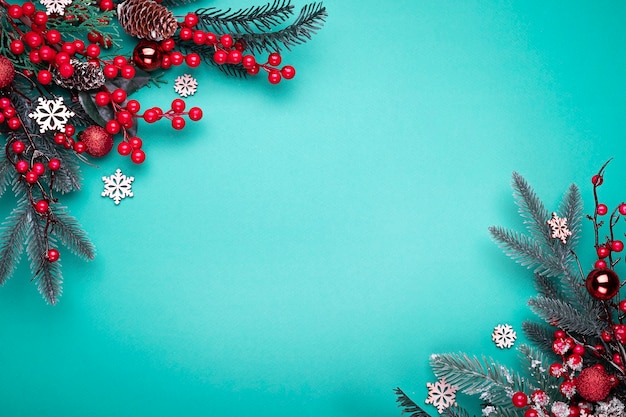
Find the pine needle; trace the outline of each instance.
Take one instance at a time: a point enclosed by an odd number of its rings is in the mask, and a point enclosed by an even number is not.
[[[409,413],[411,414],[407,417],[429,417],[431,416],[427,413],[409,398],[400,388],[396,388],[394,391],[397,397],[396,402],[399,403],[398,407],[402,408],[402,414]]]
[[[589,336],[599,336],[604,328],[600,319],[601,310],[597,307],[589,311],[580,311],[565,300],[549,298],[543,296],[539,296],[530,300],[529,304],[533,311],[545,320],[545,321],[563,329],[567,331]]]

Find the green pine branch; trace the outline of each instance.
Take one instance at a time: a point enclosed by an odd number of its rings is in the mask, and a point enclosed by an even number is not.
[[[513,186],[515,199],[518,206],[520,215],[523,217],[525,225],[535,240],[542,242],[551,242],[549,230],[545,222],[549,217],[549,213],[534,191],[525,179],[518,173],[514,171],[512,186]]]
[[[441,416],[444,417],[468,417],[471,415],[465,409],[458,406],[454,406],[446,408],[442,411]]]
[[[541,295],[551,298],[563,298],[560,290],[554,281],[541,274],[536,273],[534,281],[537,292]]]
[[[7,160],[4,152],[0,152],[0,196],[1,198],[8,186],[12,182],[16,172],[14,167],[12,163],[8,160]]]
[[[233,11],[230,8],[226,10],[221,10],[213,7],[198,9],[195,13],[198,17],[198,23],[197,27],[206,31],[211,31],[219,33],[240,34],[252,34],[266,31],[286,21],[293,13],[293,6],[290,0],[274,0],[273,2],[262,6],[253,6],[245,9],[241,9]]]
[[[52,231],[55,236],[73,253],[87,260],[93,260],[95,256],[95,248],[93,244],[88,238],[86,233],[75,218],[67,213],[67,208],[63,206],[55,205],[51,207],[54,218],[54,225]]]
[[[522,329],[528,340],[536,346],[544,351],[551,352],[554,339],[554,327],[546,325],[542,323],[532,322],[527,321],[522,323]]]
[[[470,395],[480,395],[482,399],[495,406],[505,408],[513,408],[510,396],[512,392],[525,390],[524,380],[516,373],[499,364],[492,359],[484,356],[480,359],[475,356],[471,357],[463,353],[453,354],[439,354],[431,356],[430,364],[437,378],[445,378],[447,383],[456,386],[463,392]]]
[[[281,51],[283,47],[288,50],[297,45],[302,44],[310,40],[315,33],[321,29],[328,15],[325,7],[320,3],[311,3],[302,8],[298,17],[292,24],[278,31],[262,33],[253,33],[243,34],[241,38],[249,49],[259,52],[268,51]]]
[[[564,196],[560,205],[559,210],[563,217],[567,218],[568,228],[573,234],[567,239],[568,244],[560,246],[567,248],[568,256],[574,250],[578,242],[580,236],[580,232],[582,228],[582,223],[584,206],[579,188],[574,184],[572,184]]]
[[[601,318],[601,311],[598,305],[588,311],[580,311],[570,303],[564,300],[539,296],[528,301],[533,311],[547,322],[566,331],[589,336],[599,336],[604,328]]]
[[[29,218],[28,216],[29,206],[28,200],[24,197],[22,197],[0,228],[0,285],[4,284],[12,274],[16,268],[19,262]]]
[[[522,343],[518,349],[523,359],[527,364],[529,375],[532,379],[533,390],[539,389],[542,390],[548,394],[550,398],[558,398],[559,392],[557,387],[560,385],[560,382],[549,374],[549,364],[555,359],[545,354],[542,350],[536,348]],[[547,352],[551,352],[550,348]]]
[[[400,388],[396,388],[394,391],[397,397],[396,402],[399,403],[398,407],[402,408],[402,413],[411,414],[407,417],[429,417],[431,416],[410,399]]]

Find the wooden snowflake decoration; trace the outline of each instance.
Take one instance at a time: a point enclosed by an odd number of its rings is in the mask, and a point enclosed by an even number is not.
[[[567,224],[567,218],[559,218],[555,212],[552,213],[552,218],[546,222],[551,228],[551,237],[555,239],[560,239],[563,244],[567,243],[567,238],[572,235],[572,232],[568,229]]]
[[[48,15],[55,14],[64,15],[65,9],[68,6],[72,4],[72,0],[40,0],[41,4],[46,7],[46,14]]]
[[[496,346],[501,349],[508,348],[512,347],[516,339],[516,333],[513,329],[513,327],[508,324],[498,325],[494,328],[492,335],[492,339]]]
[[[197,89],[198,83],[196,79],[189,74],[183,74],[185,75],[178,76],[175,80],[174,88],[177,93],[182,97],[187,97],[191,95],[194,95]]]
[[[43,97],[38,97],[38,103],[34,111],[28,114],[28,116],[36,121],[40,129],[40,133],[43,133],[47,131],[59,131],[63,132],[69,119],[75,115],[75,113],[67,108],[64,103],[62,97],[57,97],[54,99],[47,99]]]
[[[436,407],[439,413],[442,414],[443,410],[452,406],[456,405],[456,392],[459,387],[451,385],[446,382],[445,378],[441,378],[440,380],[434,383],[427,383],[428,391],[428,397],[425,401],[426,404],[430,404]]]
[[[122,171],[118,168],[114,174],[108,177],[103,175],[102,179],[104,183],[104,190],[101,195],[104,197],[109,197],[114,200],[115,204],[119,205],[120,201],[126,197],[133,197],[132,186],[134,179],[132,176],[128,177],[122,173]]]

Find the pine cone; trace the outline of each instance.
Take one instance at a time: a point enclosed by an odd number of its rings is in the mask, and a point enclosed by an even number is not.
[[[104,84],[105,80],[102,70],[100,66],[96,66],[87,62],[83,62],[73,59],[70,62],[74,68],[74,72],[71,77],[66,78],[62,77],[56,69],[52,73],[54,82],[61,87],[81,91],[85,91],[95,89],[100,87]]]
[[[177,31],[178,24],[172,12],[165,7],[152,0],[126,0],[119,4],[117,9],[118,21],[127,34],[138,38],[158,41],[169,38]]]

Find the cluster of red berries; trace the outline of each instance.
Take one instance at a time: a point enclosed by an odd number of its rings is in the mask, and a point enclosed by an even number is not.
[[[0,100],[0,124],[6,123],[7,127],[12,130],[18,130],[21,126],[21,122],[17,114],[17,110],[13,106],[9,98],[1,97]]]
[[[273,84],[279,83],[282,78],[291,79],[295,76],[295,70],[293,66],[288,65],[278,68],[282,61],[281,55],[276,52],[270,54],[267,61],[260,65],[252,54],[244,54],[245,44],[242,40],[236,40],[229,34],[218,35],[198,29],[194,29],[199,20],[196,14],[192,13],[188,13],[185,17],[179,35],[180,39],[184,41],[191,41],[197,45],[206,45],[214,48],[213,61],[219,65],[229,64],[234,65],[241,64],[246,70],[248,74],[255,75],[259,73],[261,69],[267,72],[269,82]]]
[[[585,347],[574,340],[561,330],[557,330],[554,334],[552,349],[554,353],[561,357],[562,361],[551,364],[549,368],[549,373],[552,377],[563,380],[559,386],[560,393],[568,400],[568,404],[561,402],[554,402],[553,406],[565,408],[570,417],[578,417],[583,410],[588,414],[592,413],[593,407],[591,403],[604,400],[609,394],[611,390],[620,383],[616,376],[607,374],[602,365],[596,365],[583,369],[583,356],[585,352]],[[527,408],[524,414],[525,417],[537,417],[551,414],[547,409],[551,399],[543,390],[536,390],[529,396],[523,392],[517,392],[512,395],[512,404],[518,408]]]

